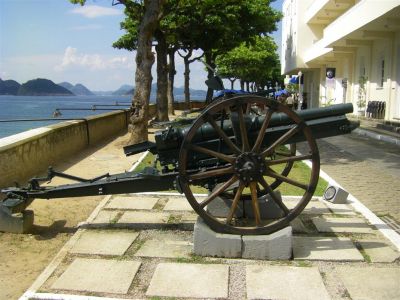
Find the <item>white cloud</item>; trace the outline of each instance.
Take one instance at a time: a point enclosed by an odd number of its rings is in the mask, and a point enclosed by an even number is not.
[[[134,64],[134,60],[125,56],[104,56],[97,54],[79,54],[77,48],[69,47],[66,48],[61,64],[56,65],[55,68],[56,71],[63,71],[68,68],[75,67],[83,67],[91,70],[95,70],[118,69],[116,68],[125,69],[129,69],[133,68]]]
[[[80,6],[76,7],[69,12],[76,14],[79,14],[87,18],[94,18],[106,16],[110,16],[121,15],[122,11],[115,8],[105,7],[94,5],[87,5],[83,6]]]

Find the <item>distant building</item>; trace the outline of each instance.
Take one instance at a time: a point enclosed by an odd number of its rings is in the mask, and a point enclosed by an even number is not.
[[[304,83],[303,90],[308,103],[308,107],[316,107],[329,104],[352,102],[356,113],[365,109],[370,101],[381,101],[385,103],[385,112],[383,116],[386,120],[400,120],[400,0],[285,0],[283,4],[282,53],[282,74],[291,75],[297,75],[300,70],[303,75]]]

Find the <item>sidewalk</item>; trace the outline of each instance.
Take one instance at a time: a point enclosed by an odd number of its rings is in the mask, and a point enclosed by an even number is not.
[[[117,195],[105,197],[88,219],[65,245],[53,260],[20,299],[158,299],[165,297],[176,299],[376,299],[400,299],[399,279],[400,275],[399,252],[382,235],[373,224],[369,224],[364,217],[356,212],[347,204],[332,204],[315,197],[299,217],[292,224],[294,232],[293,245],[293,261],[266,261],[201,257],[192,254],[193,242],[193,226],[197,217],[182,195],[154,193]],[[110,156],[107,160],[109,164],[116,163],[119,158]],[[284,201],[289,206],[294,197],[284,197]]]
[[[354,129],[354,133],[371,138],[377,140],[393,144],[400,146],[400,131],[398,131],[398,127],[391,126],[385,125],[383,120],[363,118],[348,118],[354,120],[360,120],[360,127],[355,130]]]

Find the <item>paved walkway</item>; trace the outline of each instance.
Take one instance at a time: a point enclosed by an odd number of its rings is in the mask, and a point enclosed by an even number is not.
[[[392,217],[396,222],[400,224],[400,148],[392,144],[379,141],[353,133],[349,135],[334,137],[318,140],[318,144],[321,158],[321,168],[377,215]]]

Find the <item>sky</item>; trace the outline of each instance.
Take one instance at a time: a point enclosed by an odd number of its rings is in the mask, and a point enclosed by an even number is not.
[[[73,84],[82,83],[92,91],[106,91],[115,90],[124,84],[134,85],[135,53],[113,48],[112,43],[118,39],[124,32],[120,30],[120,22],[124,20],[123,5],[111,6],[112,0],[88,0],[85,6],[71,4],[68,0],[0,0],[0,78],[4,80],[12,79],[22,83],[35,78],[46,78],[58,83],[66,81]],[[198,89],[205,89],[206,74],[203,65],[199,62],[191,64],[191,88]],[[177,73],[174,86],[183,86],[183,60],[177,57],[176,62]],[[276,10],[281,10],[283,0],[276,0],[272,5]],[[280,48],[280,29],[272,34]],[[152,71],[155,79],[155,64]]]

